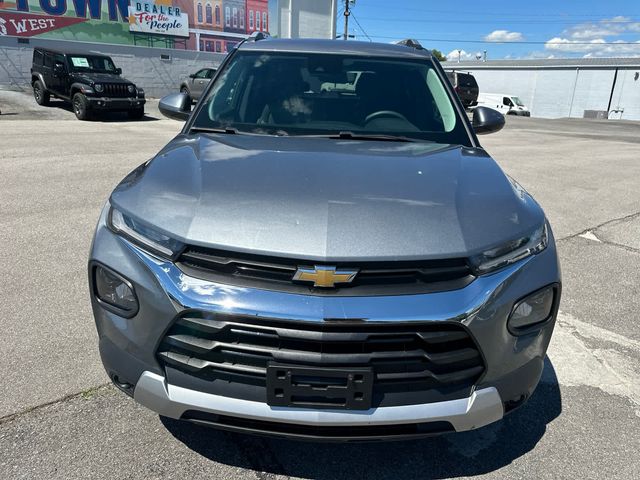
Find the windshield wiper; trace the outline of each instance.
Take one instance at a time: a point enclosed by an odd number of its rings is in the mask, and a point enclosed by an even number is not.
[[[239,134],[238,130],[230,127],[220,128],[198,127],[192,127],[189,132],[199,132],[210,133],[233,134]]]
[[[416,140],[405,136],[401,136],[380,134],[374,134],[354,133],[350,131],[342,131],[337,135],[331,135],[326,138],[334,139],[357,140],[386,141],[401,142],[415,142]]]

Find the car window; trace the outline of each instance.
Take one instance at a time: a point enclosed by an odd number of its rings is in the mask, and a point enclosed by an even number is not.
[[[45,53],[44,58],[44,66],[47,67],[52,68],[53,66],[53,55],[50,53]]]
[[[360,133],[400,135],[443,143],[469,144],[470,139],[432,62],[428,60],[374,58],[363,56],[293,53],[237,52],[229,62],[203,102],[192,126],[206,128],[230,128],[253,133],[299,135],[334,135],[342,131]]]
[[[89,72],[87,71],[108,72],[115,72],[116,68],[111,59],[107,57],[102,57],[87,55],[70,55],[69,59],[72,69],[76,71],[82,71]]]
[[[215,75],[216,71],[216,69],[208,69],[207,72],[206,78],[211,79]]]
[[[44,60],[44,56],[42,52],[38,50],[34,50],[33,63],[36,65],[42,65]]]
[[[202,79],[209,78],[207,77],[208,73],[208,69],[202,69],[195,74],[195,78]]]
[[[60,54],[56,54],[54,57],[54,65],[59,64],[61,64],[66,67],[66,64],[64,55]]]
[[[504,97],[503,100],[503,104],[506,106],[513,106],[513,104],[509,98],[510,97]]]

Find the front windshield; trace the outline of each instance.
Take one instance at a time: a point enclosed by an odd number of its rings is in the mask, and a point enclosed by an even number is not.
[[[449,144],[470,145],[470,139],[432,63],[428,60],[389,59],[359,56],[299,53],[236,52],[202,103],[191,128],[214,129],[234,129],[240,132],[279,135],[334,135],[341,132],[349,132],[355,135],[392,135]]]
[[[73,70],[77,71],[90,72],[90,71],[115,73],[116,68],[111,59],[107,57],[89,56],[77,56],[70,56],[70,60]]]
[[[523,107],[524,105],[524,103],[518,98],[520,97],[511,97],[513,102],[518,106]]]

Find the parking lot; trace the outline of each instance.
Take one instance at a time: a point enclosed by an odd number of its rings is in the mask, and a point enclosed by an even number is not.
[[[541,383],[528,404],[496,424],[471,432],[411,442],[343,445],[301,443],[230,434],[160,418],[110,386],[100,361],[86,278],[86,260],[96,219],[110,191],[130,170],[151,157],[180,130],[181,123],[161,118],[153,101],[148,106],[146,119],[137,122],[115,115],[103,121],[80,122],[61,104],[39,108],[28,94],[0,91],[0,228],[2,276],[0,280],[0,393],[0,478],[253,478],[388,479],[465,477],[481,475],[491,478],[640,478],[640,328],[638,324],[640,302],[640,124],[628,122],[511,118],[502,132],[480,139],[496,160],[542,204],[553,227],[561,257],[564,286],[560,312]]]

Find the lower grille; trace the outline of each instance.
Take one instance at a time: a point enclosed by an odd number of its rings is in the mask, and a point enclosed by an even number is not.
[[[386,395],[411,392],[417,403],[426,403],[420,393],[434,391],[441,395],[454,394],[467,395],[484,371],[483,359],[474,341],[460,324],[429,322],[417,324],[379,325],[358,321],[341,320],[320,322],[294,322],[198,312],[191,312],[178,317],[162,340],[157,352],[158,358],[162,365],[206,382],[217,380],[266,388],[267,366],[273,363],[328,368],[370,367],[374,372],[373,390],[374,406],[380,405]]]
[[[226,416],[190,410],[183,413],[182,420],[187,420],[197,424],[235,431],[298,438],[302,438],[336,441],[355,441],[385,439],[406,439],[447,433],[456,431],[449,422],[443,421],[413,424],[385,425],[357,426],[315,426],[280,423]]]

